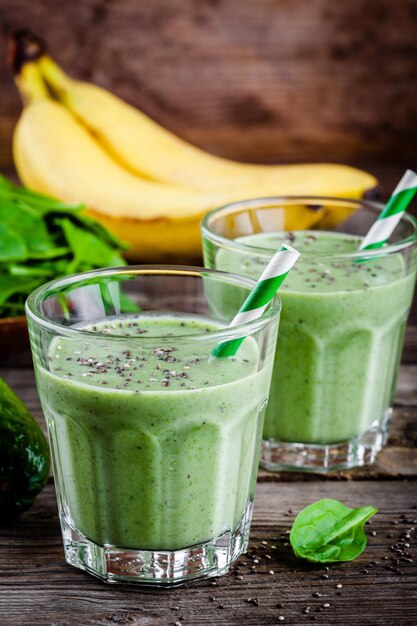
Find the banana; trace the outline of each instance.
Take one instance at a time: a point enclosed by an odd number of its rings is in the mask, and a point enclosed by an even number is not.
[[[13,141],[14,160],[20,178],[25,185],[43,193],[71,202],[84,202],[92,214],[99,219],[117,235],[131,244],[129,258],[149,261],[192,259],[201,257],[199,222],[204,213],[217,206],[255,194],[253,189],[231,189],[205,191],[177,186],[171,186],[143,179],[127,171],[106,153],[84,126],[60,103],[50,98],[43,84],[39,69],[35,61],[24,64],[16,80],[25,106],[15,129]],[[288,215],[285,225],[292,229],[302,219],[305,227],[321,219],[321,212],[304,209],[301,215]]]
[[[47,54],[42,54],[38,62],[44,78],[61,102],[88,127],[97,139],[121,165],[139,176],[166,183],[210,190],[231,187],[252,186],[258,190],[254,195],[321,195],[358,198],[377,186],[377,180],[372,175],[354,168],[335,164],[271,165],[259,165],[239,163],[212,155],[188,143],[162,127],[144,114],[107,91],[95,85],[70,79]]]

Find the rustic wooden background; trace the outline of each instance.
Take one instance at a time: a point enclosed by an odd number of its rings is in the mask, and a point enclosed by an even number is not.
[[[46,38],[54,55],[73,75],[97,82],[111,89],[184,137],[214,152],[245,160],[276,161],[327,160],[375,165],[377,174],[379,165],[408,163],[416,158],[417,130],[417,0],[229,0],[70,0],[0,0],[0,167],[11,167],[11,135],[21,104],[4,61],[6,35],[14,28],[28,26]]]
[[[94,81],[114,91],[180,135],[213,152],[238,159],[263,162],[337,161],[361,166],[377,174],[386,192],[390,192],[406,166],[417,169],[417,0],[67,0],[0,0],[0,170],[12,173],[11,138],[21,105],[5,62],[7,34],[15,28],[30,27],[48,40],[52,54],[74,76]],[[174,592],[132,592],[126,588],[109,588],[64,565],[52,483],[18,524],[10,528],[0,527],[0,625],[5,626],[28,624],[166,625],[173,624],[274,625],[278,623],[304,624],[316,619],[320,624],[407,625],[416,624],[416,534],[411,535],[411,556],[399,556],[397,548],[410,522],[415,533],[416,501],[416,392],[417,306],[407,334],[390,443],[372,468],[338,475],[338,483],[309,475],[308,481],[292,482],[301,477],[260,473],[250,553],[235,575]],[[352,506],[374,502],[381,508],[369,537],[369,548],[357,561],[326,571],[297,565],[279,536],[289,528],[295,512],[316,498],[337,495]],[[1,374],[12,384],[44,426],[35,390],[29,352],[1,360]],[[278,544],[277,554],[262,560],[265,542]],[[259,607],[247,600],[259,597]]]

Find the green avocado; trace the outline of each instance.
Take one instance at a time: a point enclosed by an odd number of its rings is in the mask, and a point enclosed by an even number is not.
[[[50,456],[48,443],[39,426],[25,405],[0,377],[0,520],[16,516],[30,507],[36,496],[42,489],[48,480],[50,465]]]

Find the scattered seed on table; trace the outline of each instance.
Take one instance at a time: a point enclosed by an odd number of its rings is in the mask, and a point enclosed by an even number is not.
[[[329,608],[330,606],[330,604],[329,603],[325,603],[321,606],[323,606],[323,608]]]
[[[343,585],[340,583],[336,585],[337,590],[338,589],[341,589]]]
[[[285,617],[281,615],[278,617],[278,620],[282,622],[285,621]]]
[[[273,575],[274,573],[274,571],[273,570],[269,570],[268,573],[268,574]]]
[[[302,614],[308,614],[310,611],[310,606],[308,606],[304,608],[302,612],[304,613]]]
[[[330,577],[326,574],[322,574],[321,577],[321,579],[327,579]]]

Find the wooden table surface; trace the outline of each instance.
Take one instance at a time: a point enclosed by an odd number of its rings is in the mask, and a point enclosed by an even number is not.
[[[229,575],[215,580],[198,582],[173,590],[159,590],[107,585],[65,564],[52,478],[31,509],[13,524],[0,526],[0,626],[77,626],[126,624],[130,626],[253,625],[302,624],[379,625],[416,625],[417,603],[417,327],[409,327],[400,375],[391,435],[388,445],[373,467],[324,477],[317,475],[259,473],[249,553],[240,559]],[[324,497],[338,498],[352,507],[373,503],[380,510],[367,528],[368,546],[364,553],[353,562],[329,567],[307,565],[295,558],[288,544],[287,535],[296,513],[311,502]],[[30,356],[27,351],[1,362],[0,373],[24,400],[44,427],[43,419],[35,388]]]

